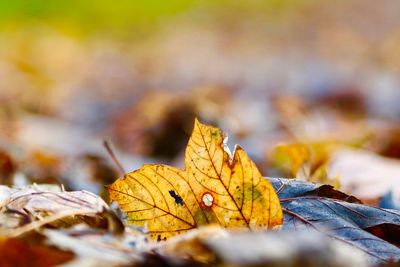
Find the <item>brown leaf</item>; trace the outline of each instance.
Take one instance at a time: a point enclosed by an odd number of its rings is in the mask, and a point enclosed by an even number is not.
[[[43,238],[36,236],[29,236],[22,239],[13,238],[0,240],[0,266],[5,267],[23,266],[42,267],[59,265],[68,262],[74,258],[74,254],[68,251],[58,249],[45,244],[44,245]]]

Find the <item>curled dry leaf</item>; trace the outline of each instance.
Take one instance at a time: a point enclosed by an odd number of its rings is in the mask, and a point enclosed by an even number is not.
[[[108,188],[111,200],[118,202],[121,209],[128,214],[128,223],[141,226],[147,226],[151,238],[161,240],[176,234],[181,233],[205,224],[218,224],[224,227],[253,229],[266,228],[272,228],[282,223],[282,212],[277,195],[269,182],[263,178],[258,170],[245,151],[241,147],[236,148],[231,159],[228,152],[224,150],[224,138],[220,129],[202,124],[196,120],[193,132],[186,148],[185,161],[185,171],[165,165],[145,165],[140,169],[125,175],[124,179],[118,180]]]
[[[59,191],[53,187],[39,186],[34,186],[22,189],[8,189],[8,198],[4,198],[0,204],[0,212],[2,220],[0,223],[0,235],[15,236],[37,228],[44,225],[49,224],[56,227],[67,226],[83,222],[88,223],[94,226],[104,224],[107,218],[99,215],[108,208],[107,204],[99,197],[87,191],[75,191],[69,192],[63,191]],[[6,221],[16,217],[20,218],[17,229],[7,228]]]

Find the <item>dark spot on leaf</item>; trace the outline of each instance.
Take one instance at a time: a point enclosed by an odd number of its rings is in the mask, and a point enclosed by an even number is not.
[[[397,225],[395,225],[387,223],[382,223],[384,224],[381,224],[366,228],[364,230],[386,241],[399,247],[400,246],[400,242],[398,238],[400,235],[400,227]]]
[[[305,195],[313,195],[335,199],[341,200],[352,203],[362,204],[361,200],[360,200],[353,196],[349,195],[346,194],[334,189],[331,185],[323,185],[315,189],[304,194]]]
[[[171,197],[173,197],[176,203],[177,204],[183,206],[184,203],[182,198],[178,195],[176,193],[174,190],[170,190],[169,193]]]

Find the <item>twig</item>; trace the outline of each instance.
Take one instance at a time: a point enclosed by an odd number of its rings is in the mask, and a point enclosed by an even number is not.
[[[111,146],[109,141],[105,140],[104,139],[103,144],[111,158],[117,167],[118,169],[121,173],[121,175],[124,175],[126,173],[120,162],[115,155],[115,154]]]

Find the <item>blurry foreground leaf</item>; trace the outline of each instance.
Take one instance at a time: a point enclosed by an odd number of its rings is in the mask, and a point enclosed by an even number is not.
[[[100,197],[86,191],[76,191],[68,192],[58,189],[54,186],[42,186],[29,187],[22,189],[16,189],[3,186],[0,188],[3,195],[0,204],[0,235],[11,236],[17,236],[45,225],[50,225],[54,227],[67,227],[79,223],[86,223],[94,227],[107,224],[107,219],[101,215],[108,206]],[[10,225],[10,220],[17,221],[12,225]]]
[[[188,259],[192,259],[198,262],[206,263],[210,264],[216,262],[216,256],[214,252],[207,247],[206,242],[208,240],[218,240],[227,238],[231,233],[227,230],[219,226],[204,226],[197,229],[194,229],[185,233],[181,235],[175,236],[171,238],[165,243],[158,243],[159,245],[155,246],[155,250],[162,255],[173,258]]]
[[[0,266],[8,267],[9,266],[22,266],[43,267],[59,265],[69,261],[74,258],[74,254],[68,251],[65,251],[46,245],[43,238],[38,238],[38,236],[29,236],[22,239],[10,238],[11,239],[0,240]]]
[[[125,175],[124,179],[118,180],[108,188],[111,200],[117,201],[122,210],[126,212],[129,218],[128,223],[148,227],[150,237],[159,240],[165,239],[173,235],[181,233],[205,224],[218,224],[224,227],[233,228],[246,228],[252,230],[263,228],[272,228],[282,223],[282,213],[278,198],[270,183],[262,177],[259,171],[243,149],[239,147],[236,148],[232,158],[225,148],[224,139],[221,131],[217,128],[201,124],[196,120],[193,132],[186,149],[185,160],[185,171],[164,165],[144,165],[141,169]]]
[[[303,231],[272,232],[260,233],[231,233],[225,238],[211,239],[205,240],[204,244],[215,256],[220,266],[239,266],[243,267],[252,266],[290,266],[294,267],[311,266],[338,267],[349,267],[368,266],[367,259],[364,254],[353,247],[333,239],[330,239],[322,234],[315,232],[311,233]]]
[[[359,266],[368,266],[366,255],[354,247],[339,241],[332,239],[321,233],[316,232],[300,231],[295,232],[289,231],[241,232],[232,229],[228,230],[217,226],[205,226],[172,238],[162,243],[158,243],[154,249],[159,254],[166,258],[179,259],[190,259],[213,266],[320,266],[332,267]]]
[[[104,230],[94,229],[87,226],[80,225],[70,229],[47,229],[43,231],[48,241],[48,243],[61,249],[72,251],[76,256],[73,262],[73,266],[126,266],[134,262],[138,262],[142,259],[140,254],[146,247],[145,234],[128,229],[121,235],[112,235]]]

